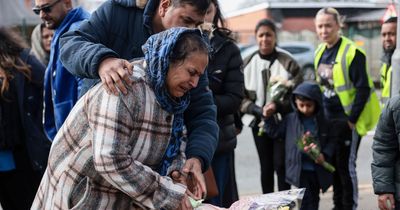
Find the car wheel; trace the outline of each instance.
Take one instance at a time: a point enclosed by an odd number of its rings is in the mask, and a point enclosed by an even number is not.
[[[310,80],[314,80],[316,79],[315,75],[315,71],[313,67],[314,66],[308,65],[304,67],[303,68],[303,77],[304,81]]]

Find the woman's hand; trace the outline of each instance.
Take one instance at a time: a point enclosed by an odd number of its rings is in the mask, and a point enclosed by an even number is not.
[[[189,192],[190,190],[190,195],[196,200],[198,200],[204,198],[206,194],[206,189],[205,180],[201,169],[201,165],[200,161],[196,158],[191,158],[186,161],[186,162],[182,170],[182,172],[176,171],[171,172],[171,177],[175,183],[180,183],[185,185],[188,189]]]
[[[204,177],[201,168],[201,163],[199,159],[195,158],[191,158],[186,161],[186,162],[182,170],[184,174],[187,174],[187,185],[188,189],[192,194],[193,192],[193,198],[196,200],[204,198],[206,194],[206,186]]]
[[[263,107],[263,116],[265,117],[269,117],[273,115],[276,111],[276,104],[274,102],[270,102],[272,103],[269,103]]]
[[[182,172],[177,171],[174,171],[171,173],[171,177],[173,181],[175,184],[178,183],[182,184],[186,186],[187,186],[187,180],[186,182],[187,176],[187,175],[180,173]]]
[[[189,196],[186,192],[184,195],[184,198],[182,199],[180,204],[178,210],[192,210],[193,208],[189,200]]]

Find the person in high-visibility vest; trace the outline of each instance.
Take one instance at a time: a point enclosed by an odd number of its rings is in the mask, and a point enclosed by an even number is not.
[[[382,63],[380,70],[380,83],[382,90],[381,96],[381,100],[382,104],[386,103],[391,94],[390,93],[391,85],[390,87],[391,81],[391,76],[392,72],[391,59],[393,54],[396,47],[396,43],[397,21],[397,17],[391,17],[383,22],[381,29],[381,38],[383,50],[383,55],[381,59]]]
[[[323,8],[317,12],[315,22],[317,35],[322,42],[315,52],[315,65],[317,80],[321,86],[323,93],[323,103],[324,113],[328,119],[332,120],[339,134],[333,159],[336,170],[333,176],[334,195],[333,197],[335,209],[347,210],[348,209],[356,209],[358,200],[357,177],[355,169],[355,163],[360,140],[362,135],[364,135],[375,126],[378,120],[380,112],[380,106],[378,98],[373,88],[373,83],[369,76],[367,71],[366,56],[364,51],[356,46],[352,41],[345,37],[340,35],[340,15],[336,9],[332,8]]]

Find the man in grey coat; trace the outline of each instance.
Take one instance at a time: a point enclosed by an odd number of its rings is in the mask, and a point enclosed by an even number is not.
[[[376,130],[372,147],[373,153],[373,160],[371,165],[374,191],[378,196],[378,207],[382,210],[400,209],[400,148],[399,146],[400,138],[399,134],[400,130],[400,96],[396,96],[388,101],[380,117]]]

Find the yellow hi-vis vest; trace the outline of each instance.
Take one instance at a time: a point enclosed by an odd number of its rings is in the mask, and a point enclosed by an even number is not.
[[[353,42],[345,37],[341,36],[342,40],[337,54],[335,59],[335,63],[332,70],[334,72],[332,73],[335,91],[338,96],[346,114],[349,116],[351,112],[356,93],[356,89],[354,88],[353,84],[350,79],[349,72],[349,68],[356,54],[357,49],[365,55],[365,52],[362,50],[357,48]],[[357,121],[355,126],[357,131],[360,136],[364,136],[368,131],[374,128],[378,121],[381,111],[381,109],[377,95],[375,92],[372,80],[370,78],[367,71],[368,82],[371,89],[370,96],[361,113]],[[326,48],[326,44],[320,44],[315,53],[315,57],[314,64],[316,71],[318,68],[318,64]],[[317,72],[317,81],[320,82],[320,78]]]
[[[390,65],[389,69],[386,63],[383,63],[381,68],[380,71],[380,80],[382,89],[381,98],[381,99],[383,106],[390,97],[390,88],[392,68]]]

